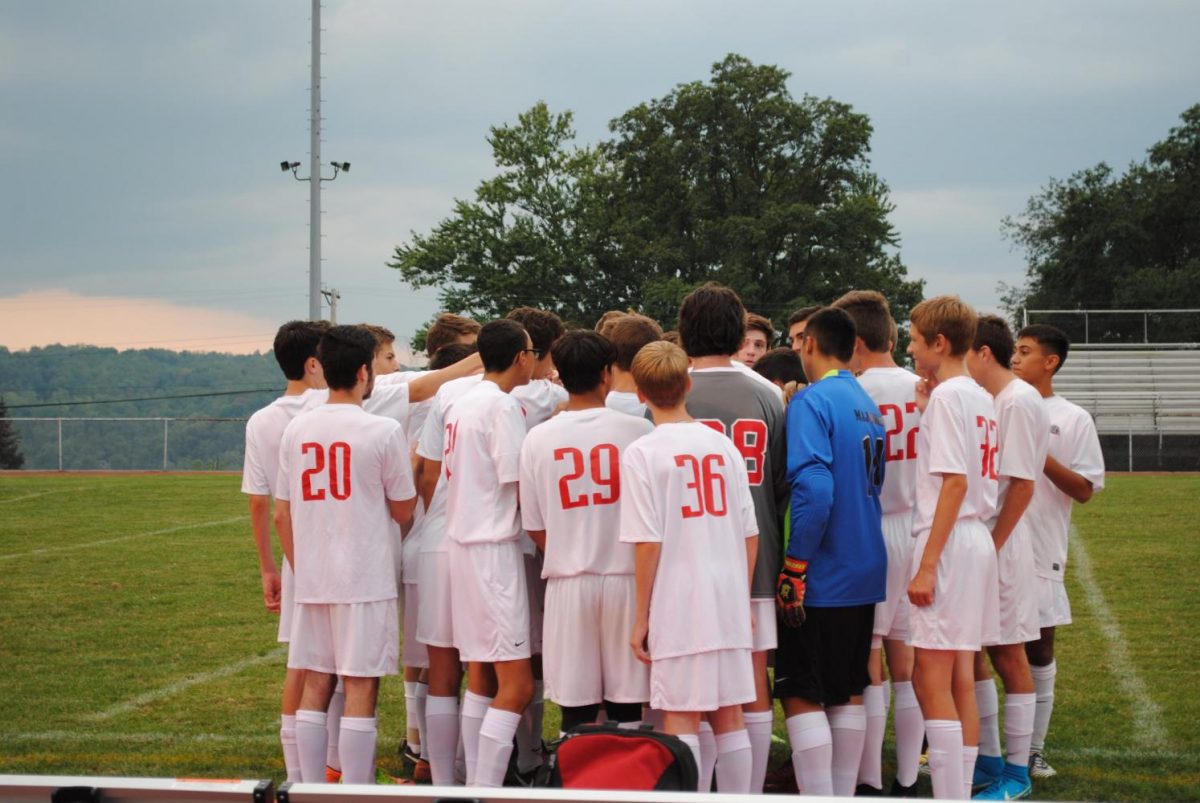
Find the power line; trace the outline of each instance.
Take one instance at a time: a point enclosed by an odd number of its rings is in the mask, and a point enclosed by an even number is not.
[[[279,393],[278,388],[260,388],[243,390],[161,396],[95,400],[89,401],[50,402],[33,404],[7,405],[7,409],[11,410],[26,409],[37,409],[50,407],[76,406],[136,402],[184,399],[239,395],[254,393]]]

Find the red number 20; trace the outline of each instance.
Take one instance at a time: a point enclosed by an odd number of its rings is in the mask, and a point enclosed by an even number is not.
[[[605,505],[615,503],[619,497],[620,472],[617,447],[613,444],[599,444],[591,449],[588,456],[591,480],[600,490],[591,494],[590,498],[593,505]],[[569,459],[573,465],[568,472],[559,478],[558,487],[563,510],[587,506],[589,502],[589,497],[586,491],[573,496],[568,484],[583,477],[585,473],[584,456],[582,450],[572,447],[565,447],[554,450],[554,458],[556,462]]]
[[[347,442],[335,442],[328,447],[328,489],[333,498],[339,500],[349,499],[351,493],[351,448]],[[314,454],[314,465],[302,471],[302,498],[306,501],[319,501],[326,499],[326,488],[314,487],[314,479],[318,479],[326,467],[326,451],[322,444],[315,442],[305,442],[301,447],[303,455]]]

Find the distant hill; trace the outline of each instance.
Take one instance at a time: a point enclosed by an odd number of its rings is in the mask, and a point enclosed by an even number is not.
[[[285,382],[271,353],[247,355],[177,352],[161,349],[118,350],[110,348],[58,345],[13,352],[0,346],[0,391],[11,418],[120,418],[143,417],[198,418],[246,418],[281,392]],[[163,466],[163,426],[161,422],[63,422],[63,468],[157,469]],[[244,425],[237,422],[173,423],[169,425],[167,465],[171,469],[240,468]],[[58,468],[58,423],[12,422],[19,435],[27,469]]]

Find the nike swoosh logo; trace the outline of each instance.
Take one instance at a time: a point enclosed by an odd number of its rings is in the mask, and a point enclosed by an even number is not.
[[[514,643],[514,647],[519,647],[526,643],[526,639],[518,642]]]

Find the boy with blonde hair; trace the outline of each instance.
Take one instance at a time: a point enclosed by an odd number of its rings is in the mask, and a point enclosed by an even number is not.
[[[720,792],[750,793],[753,757],[741,707],[757,697],[751,652],[753,646],[750,590],[758,544],[758,532],[745,462],[729,439],[692,418],[683,403],[690,386],[687,357],[679,347],[662,341],[644,346],[631,365],[640,398],[648,404],[657,428],[628,446],[622,456],[621,541],[635,544],[636,617],[630,643],[639,660],[650,664],[650,707],[664,712],[664,729],[687,743],[700,766],[700,720],[707,715],[717,742],[716,777]]]

